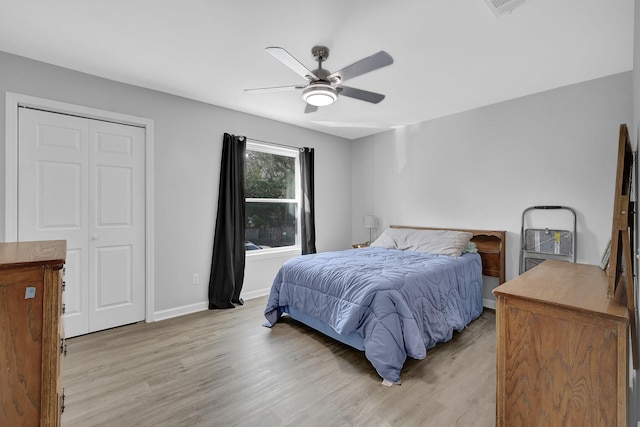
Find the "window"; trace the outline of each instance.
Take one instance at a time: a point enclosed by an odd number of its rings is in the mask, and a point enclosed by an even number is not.
[[[245,165],[246,209],[245,214],[245,243],[247,251],[256,250],[268,250],[272,248],[294,248],[299,247],[299,223],[298,219],[300,190],[300,176],[299,155],[297,150],[284,148],[252,142],[247,142]]]

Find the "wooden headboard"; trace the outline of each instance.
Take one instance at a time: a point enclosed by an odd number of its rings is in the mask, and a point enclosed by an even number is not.
[[[499,284],[505,283],[505,253],[506,231],[488,230],[458,229],[454,228],[441,228],[397,225],[391,225],[390,228],[406,228],[426,230],[445,230],[464,231],[474,233],[471,241],[475,243],[482,261],[483,275],[499,278]]]

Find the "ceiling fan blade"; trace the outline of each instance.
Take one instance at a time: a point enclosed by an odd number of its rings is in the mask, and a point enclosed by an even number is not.
[[[309,113],[316,112],[318,109],[318,107],[307,103],[305,108],[304,113]]]
[[[353,98],[372,103],[376,104],[382,101],[385,97],[385,95],[373,92],[368,91],[345,86],[336,86],[340,94],[341,95]]]
[[[293,71],[297,74],[306,79],[310,81],[316,81],[320,79],[312,73],[309,69],[302,64],[294,57],[284,49],[279,47],[268,47],[264,49],[271,55]]]
[[[341,82],[355,77],[392,64],[394,59],[385,51],[381,51],[348,66],[328,76],[329,81],[338,77]]]
[[[270,87],[262,88],[244,89],[244,92],[251,93],[263,93],[276,92],[303,89],[307,86],[303,85],[291,85],[289,86]]]

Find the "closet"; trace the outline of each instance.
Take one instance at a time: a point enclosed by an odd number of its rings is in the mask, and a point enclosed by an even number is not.
[[[64,239],[67,243],[66,291],[64,297],[66,335],[73,336],[139,321],[145,320],[145,129],[139,127],[21,107],[19,111],[18,168],[18,241]]]

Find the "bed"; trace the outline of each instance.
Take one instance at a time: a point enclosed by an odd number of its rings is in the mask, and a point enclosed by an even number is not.
[[[391,226],[370,247],[300,256],[285,263],[274,279],[265,311],[266,326],[273,327],[284,314],[333,338],[362,351],[382,378],[385,385],[399,384],[401,371],[407,357],[422,359],[426,357],[426,351],[438,343],[450,340],[454,331],[461,331],[482,313],[482,276],[495,276],[500,284],[505,281],[504,258],[505,231],[473,230],[399,226]]]

